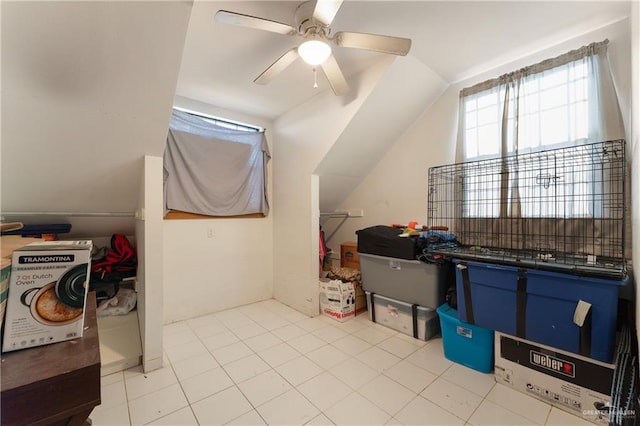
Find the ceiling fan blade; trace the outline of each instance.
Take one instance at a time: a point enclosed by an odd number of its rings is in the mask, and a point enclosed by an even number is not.
[[[285,53],[279,58],[261,74],[254,80],[254,83],[265,85],[268,83],[276,76],[285,69],[299,57],[296,46]]]
[[[297,34],[296,29],[292,26],[275,21],[223,10],[219,10],[215,15],[215,21],[222,23],[243,26],[268,31],[285,35],[293,35]]]
[[[355,48],[368,50],[397,55],[404,56],[409,52],[411,45],[411,39],[382,35],[352,32],[337,32],[332,40],[339,46],[350,48]]]
[[[333,55],[330,55],[328,59],[321,65],[324,72],[336,96],[340,96],[345,94],[349,91],[349,87],[339,66]]]
[[[316,5],[314,9],[313,16],[314,20],[319,23],[326,27],[330,26],[342,4],[343,0],[317,0]]]

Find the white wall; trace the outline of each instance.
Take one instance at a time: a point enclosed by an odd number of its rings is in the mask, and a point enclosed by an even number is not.
[[[397,139],[423,112],[430,104],[440,96],[448,84],[429,67],[411,55],[401,58],[397,58],[378,81],[375,88],[320,162],[315,172],[320,178],[320,208],[322,212],[332,212],[353,190],[380,160],[383,155],[396,143]]]
[[[2,206],[4,212],[133,212],[137,203],[141,159],[145,154],[162,155],[191,7],[191,1],[153,2],[90,2],[57,1],[53,2],[2,2]],[[95,231],[87,229],[83,235],[96,235]],[[133,231],[132,219],[126,226]]]
[[[266,218],[220,218],[212,219],[164,220],[163,226],[164,240],[163,270],[164,280],[164,324],[271,298],[273,293],[273,211]],[[176,95],[174,105],[181,108],[266,128],[267,141],[273,153],[271,123],[265,119],[219,108]],[[272,200],[273,160],[267,166],[269,199]]]
[[[163,187],[162,183],[163,169],[162,157],[145,156],[143,162],[138,206],[136,210],[137,219],[135,228],[138,263],[137,283],[136,288],[138,292],[138,315],[140,334],[143,351],[142,360],[144,372],[147,372],[161,367],[163,359],[162,319],[163,313],[163,275],[161,265],[163,258],[163,234],[162,230],[163,200]]]
[[[340,227],[340,221],[335,219],[326,220],[324,226],[328,234],[335,232],[334,236],[328,244],[335,252],[343,241],[355,240],[358,229],[380,224],[405,223],[414,220],[422,224],[426,222],[428,168],[453,162],[457,129],[458,97],[460,89],[560,54],[594,41],[610,40],[609,56],[625,123],[629,130],[631,119],[630,100],[631,85],[629,20],[625,19],[534,53],[530,55],[450,86],[445,92],[398,141],[350,196],[339,206],[338,210],[363,208],[364,218],[349,218]]]
[[[73,223],[71,238],[85,236],[108,236],[117,232],[128,234],[135,232],[140,262],[139,320],[144,347],[143,362],[145,370],[157,369],[162,364],[162,162],[145,166],[143,159],[146,154],[161,156],[164,148],[169,120],[192,3],[188,0],[165,2],[79,2],[67,1],[45,2],[2,2],[2,212],[22,212],[133,213],[136,208],[146,205],[148,215],[144,222],[128,218],[69,218],[59,214],[53,218],[57,222]],[[20,218],[29,224],[31,216]]]
[[[321,92],[309,101],[279,118],[274,124],[276,139],[273,152],[274,164],[274,298],[308,315],[316,315],[318,311],[319,236],[318,221],[319,194],[318,177],[314,175],[315,169],[365,101],[388,67],[388,62],[382,62],[354,80],[350,78],[351,93],[339,98],[329,91]]]
[[[428,168],[432,166],[451,162],[454,157],[454,144],[457,119],[458,91],[454,88],[449,88],[443,94],[399,140],[387,153],[364,180],[341,206],[337,210],[364,209],[364,218],[349,218],[343,222],[337,219],[324,219],[323,226],[327,235],[336,233],[327,243],[334,253],[338,253],[342,242],[356,240],[356,230],[379,224],[406,223],[414,220],[424,224],[426,215],[426,192]]]

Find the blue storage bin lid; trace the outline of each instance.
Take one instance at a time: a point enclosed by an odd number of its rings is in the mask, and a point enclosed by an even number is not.
[[[447,303],[445,303],[437,308],[436,311],[437,312],[439,316],[443,316],[455,319],[457,320],[458,318],[457,310],[453,308]]]
[[[626,273],[622,276],[611,276],[591,274],[580,274],[568,269],[562,270],[554,270],[546,269],[537,265],[532,265],[524,263],[521,265],[505,264],[494,261],[480,261],[474,260],[472,261],[454,258],[450,261],[456,265],[463,263],[468,266],[487,268],[509,272],[517,273],[520,269],[525,269],[528,275],[539,275],[548,278],[552,278],[565,277],[569,276],[581,281],[602,285],[626,286],[630,281],[629,277]]]

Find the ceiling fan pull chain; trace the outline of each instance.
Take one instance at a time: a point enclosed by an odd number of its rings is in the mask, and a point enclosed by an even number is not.
[[[317,80],[317,74],[315,66],[313,69],[314,75],[314,86],[312,87],[316,88],[318,87]]]

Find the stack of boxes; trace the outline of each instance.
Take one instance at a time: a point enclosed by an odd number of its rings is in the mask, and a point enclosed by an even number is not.
[[[450,260],[455,266],[455,295],[449,299],[458,311],[445,306],[440,308],[445,356],[462,363],[465,354],[476,354],[474,362],[488,351],[495,354],[495,376],[498,381],[593,422],[626,424],[635,407],[628,404],[637,401],[637,342],[628,343],[637,332],[624,332],[624,327],[635,327],[635,306],[625,312],[619,308],[627,282],[626,238],[627,208],[625,140],[609,140],[451,164],[430,168],[428,179],[428,226],[448,229],[451,239],[430,242],[428,256]],[[494,339],[483,339],[481,351],[473,346],[477,333],[475,327],[481,327],[495,334]],[[444,322],[462,334],[445,333]],[[473,335],[466,342],[460,341],[461,334]]]
[[[365,295],[362,289],[361,281],[360,264],[355,242],[346,242],[341,245],[340,267],[332,267],[326,272],[327,278],[321,279],[319,285],[320,307],[321,313],[342,322],[354,317],[367,309]]]
[[[357,247],[362,275],[362,284],[366,295],[370,320],[422,340],[428,340],[440,333],[439,319],[435,309],[443,302],[450,271],[449,265],[421,262],[418,258],[422,252],[419,236],[403,236],[404,229],[379,225],[357,231],[358,238]]]
[[[608,423],[613,416],[617,416],[616,424],[627,424],[635,415],[634,395],[637,365],[633,332],[620,333],[618,317],[619,290],[628,284],[628,278],[588,276],[455,258],[437,263],[427,263],[420,260],[419,240],[412,237],[399,237],[403,230],[379,226],[358,231],[358,247],[363,287],[365,291],[371,320],[425,341],[441,331],[445,358],[484,373],[495,372],[496,381],[594,423]],[[445,302],[445,291],[449,287],[455,290],[450,300],[457,310]]]
[[[609,424],[611,414],[619,419],[611,424],[625,424],[635,417],[634,398],[637,359],[633,354],[636,346],[629,328],[619,328],[618,290],[627,284],[627,278],[620,279],[584,276],[498,264],[452,259],[455,266],[457,311],[446,304],[437,309],[441,319],[445,357],[483,372],[490,372],[495,366],[495,378],[498,382],[597,424]]]

